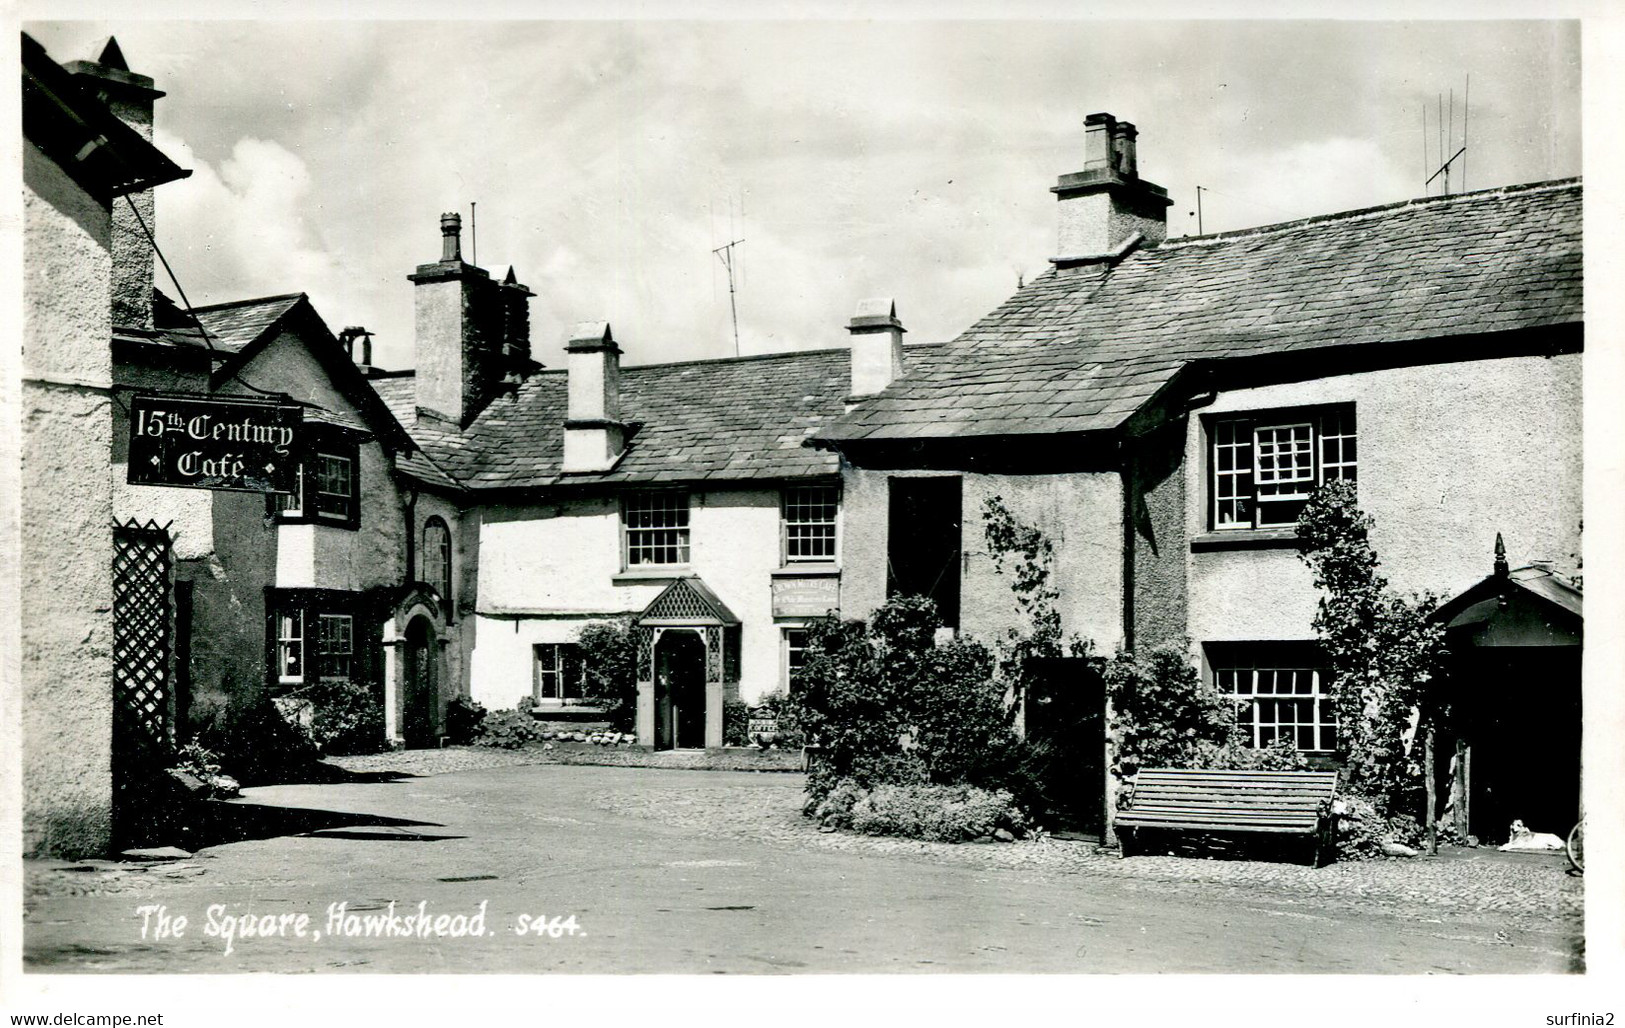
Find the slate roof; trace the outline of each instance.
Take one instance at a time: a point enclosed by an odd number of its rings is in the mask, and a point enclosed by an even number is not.
[[[1543,599],[1572,613],[1583,617],[1583,590],[1573,579],[1548,567],[1540,566],[1531,566],[1512,570],[1508,576],[1509,580]]]
[[[595,482],[682,482],[805,478],[839,474],[837,456],[802,445],[814,431],[841,414],[849,386],[849,349],[837,349],[621,368],[622,419],[635,425],[624,457],[610,473],[561,475],[567,380],[562,371],[544,371],[528,377],[515,393],[496,400],[461,434],[452,423],[416,414],[412,376],[377,378],[372,383],[435,466],[468,488],[532,487]],[[909,357],[928,367],[935,347],[910,347]]]
[[[253,342],[274,325],[304,297],[303,292],[277,296],[257,298],[194,308],[193,312],[216,348],[237,352]]]
[[[1581,186],[1576,179],[1425,199],[1227,234],[1174,240],[1136,250],[1115,264],[1090,264],[1044,273],[945,347],[928,366],[913,365],[899,381],[816,433],[829,442],[1113,430],[1148,401],[1188,362],[1378,342],[1398,342],[1574,323],[1582,319]]]

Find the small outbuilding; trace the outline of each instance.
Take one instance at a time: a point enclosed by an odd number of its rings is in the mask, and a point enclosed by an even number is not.
[[[1445,623],[1452,664],[1449,682],[1455,739],[1449,786],[1456,824],[1486,842],[1505,842],[1512,820],[1521,820],[1533,831],[1565,835],[1580,816],[1582,711],[1581,684],[1583,617],[1581,581],[1542,563],[1509,570],[1502,539],[1497,535],[1494,573],[1440,606],[1437,615]]]

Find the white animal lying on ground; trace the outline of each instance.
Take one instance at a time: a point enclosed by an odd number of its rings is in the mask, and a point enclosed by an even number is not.
[[[1509,842],[1499,847],[1501,851],[1560,850],[1565,848],[1564,841],[1557,836],[1549,833],[1536,833],[1528,829],[1520,819],[1511,823]]]

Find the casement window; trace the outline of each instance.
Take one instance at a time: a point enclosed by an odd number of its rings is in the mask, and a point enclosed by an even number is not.
[[[321,589],[273,589],[267,591],[267,641],[273,692],[288,692],[323,681],[373,682],[379,665],[378,656],[367,651],[364,644],[365,632],[361,593]]]
[[[804,628],[784,628],[782,632],[782,644],[781,685],[788,694],[796,691],[799,672],[806,662],[808,642],[808,630]]]
[[[452,550],[449,530],[444,520],[437,516],[431,516],[424,524],[420,554],[420,580],[432,586],[449,605],[452,597]]]
[[[305,678],[303,612],[295,611],[275,617],[276,633],[275,657],[277,678],[280,683],[288,685],[302,684]]]
[[[624,560],[625,567],[686,565],[689,561],[689,497],[687,493],[673,490],[635,492],[625,497],[622,512]]]
[[[1304,752],[1332,752],[1337,746],[1337,727],[1334,700],[1327,690],[1327,671],[1302,647],[1281,648],[1264,645],[1250,659],[1246,653],[1229,653],[1213,661],[1214,680],[1219,692],[1235,705],[1237,721],[1247,745],[1258,749],[1283,738]]]
[[[1334,479],[1356,480],[1357,451],[1354,409],[1348,406],[1250,415],[1219,420],[1211,424],[1211,525],[1216,531],[1291,527],[1316,486]]]
[[[818,562],[833,563],[837,557],[838,490],[831,486],[786,488],[781,496],[781,558],[784,564]]]
[[[324,614],[317,614],[318,633],[317,639],[318,673],[323,680],[343,679],[348,681],[352,675],[354,652],[353,617],[346,614]]]
[[[353,453],[345,454],[317,452],[313,459],[310,481],[307,487],[307,504],[313,499],[314,516],[321,519],[348,522],[355,512],[357,498],[355,494],[355,457]]]
[[[300,463],[297,492],[289,494],[268,494],[269,508],[283,522],[316,522],[354,528],[359,527],[359,447],[353,438],[342,432],[313,430],[307,454]]]
[[[533,645],[534,668],[533,699],[538,706],[563,706],[581,703],[584,695],[584,673],[578,647],[573,644],[549,644]]]

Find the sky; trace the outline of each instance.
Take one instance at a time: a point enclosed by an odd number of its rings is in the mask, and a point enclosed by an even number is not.
[[[554,368],[575,322],[609,321],[631,364],[734,354],[727,271],[713,250],[733,240],[740,353],[845,346],[845,325],[862,297],[893,296],[910,342],[947,341],[1047,266],[1056,246],[1055,178],[1083,168],[1083,117],[1101,110],[1138,125],[1140,174],[1170,191],[1169,235],[1198,234],[1196,186],[1202,186],[1201,229],[1212,233],[1413,198],[1445,152],[1459,148],[1469,99],[1467,189],[1580,175],[1580,27],[1576,21],[796,21],[256,22],[23,22],[58,61],[94,58],[107,35],[116,35],[132,69],[158,80],[157,144],[193,176],[158,189],[157,238],[193,304],[305,291],[332,329],[362,324],[375,333],[375,362],[393,368],[412,366],[412,269],[440,257],[439,214],[464,214],[464,259],[471,259],[470,204],[478,204],[478,262],[500,277],[510,265],[531,290],[533,355]],[[1455,92],[1451,144],[1439,139],[1438,103]]]

